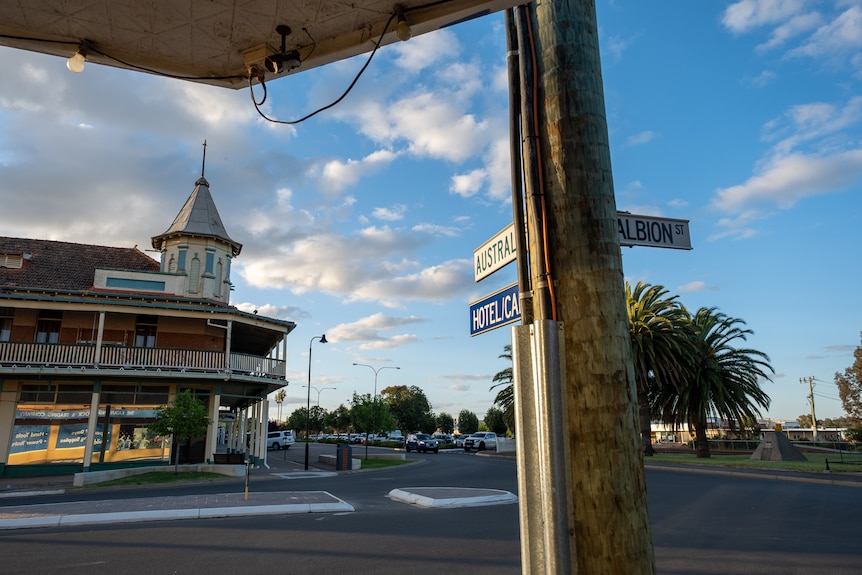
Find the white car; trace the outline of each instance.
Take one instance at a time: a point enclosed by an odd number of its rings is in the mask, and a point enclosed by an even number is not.
[[[482,451],[488,449],[496,450],[497,442],[497,435],[493,432],[476,432],[465,439],[463,447],[465,451],[470,451],[474,449],[478,451]]]
[[[287,449],[295,443],[295,439],[291,431],[276,431],[268,433],[266,442],[267,448],[276,449]]]

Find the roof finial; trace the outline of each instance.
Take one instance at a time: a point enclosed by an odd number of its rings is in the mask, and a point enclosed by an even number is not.
[[[206,140],[204,140],[203,145],[203,152],[202,169],[201,178],[204,178],[205,167],[206,149]]]

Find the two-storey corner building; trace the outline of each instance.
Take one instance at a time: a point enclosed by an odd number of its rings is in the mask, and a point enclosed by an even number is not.
[[[0,237],[0,476],[54,474],[171,462],[171,440],[148,432],[158,407],[168,404],[177,393],[188,389],[207,404],[212,422],[206,435],[180,451],[180,461],[196,462],[213,461],[216,452],[247,452],[255,465],[265,457],[268,394],[286,385],[287,337],[296,324],[241,311],[230,305],[231,263],[243,247],[227,235],[206,182],[203,176],[166,232],[152,238],[152,245],[161,255],[160,263],[136,248],[121,248],[34,239]]]

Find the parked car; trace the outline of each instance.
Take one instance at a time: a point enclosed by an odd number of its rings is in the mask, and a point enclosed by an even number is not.
[[[465,451],[470,451],[474,449],[478,451],[482,451],[488,449],[496,450],[497,442],[497,437],[495,432],[476,432],[465,439],[463,447]]]
[[[458,447],[463,447],[465,439],[470,435],[466,434],[460,434],[454,438],[455,446]]]
[[[412,450],[419,452],[425,452],[430,451],[437,453],[439,449],[439,443],[429,435],[423,433],[409,434],[406,441],[406,450],[408,453]]]
[[[266,442],[267,448],[276,449],[287,449],[296,442],[292,432],[288,431],[275,431],[268,433]]]

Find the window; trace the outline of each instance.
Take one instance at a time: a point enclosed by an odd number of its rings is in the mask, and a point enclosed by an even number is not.
[[[13,315],[14,315],[14,310],[10,308],[0,308],[0,342],[6,342],[10,341]]]
[[[157,316],[143,316],[137,316],[135,342],[134,347],[140,347],[151,348],[155,347],[157,327],[158,320]]]
[[[20,254],[10,254],[0,253],[0,267],[7,268],[15,269],[19,269],[23,267],[23,263],[24,257]]]
[[[36,343],[49,343],[54,344],[58,343],[62,318],[62,312],[58,311],[41,311],[37,324]]]

